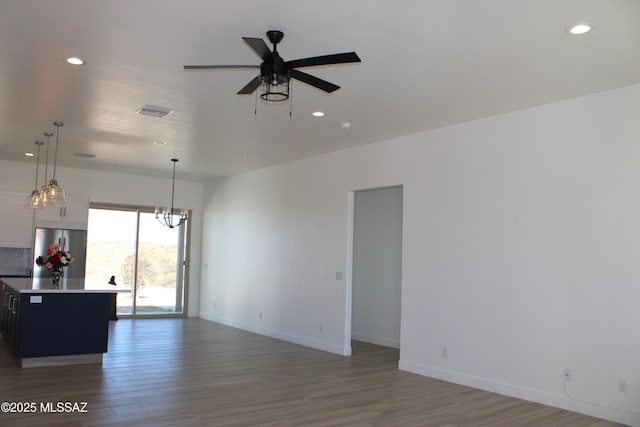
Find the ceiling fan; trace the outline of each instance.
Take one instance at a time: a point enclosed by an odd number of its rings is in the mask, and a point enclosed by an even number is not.
[[[289,98],[289,82],[291,78],[301,81],[329,93],[339,89],[337,85],[298,70],[298,68],[346,63],[362,62],[355,52],[350,52],[319,56],[287,61],[282,59],[277,50],[277,44],[284,38],[284,33],[277,30],[270,30],[266,34],[273,47],[271,51],[262,38],[242,37],[245,42],[262,58],[263,62],[259,65],[184,65],[185,70],[235,69],[248,68],[259,68],[261,73],[243,87],[237,94],[253,94],[260,86],[261,90],[260,97],[267,101],[283,101]]]

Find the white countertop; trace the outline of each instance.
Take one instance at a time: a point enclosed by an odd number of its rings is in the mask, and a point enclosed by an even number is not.
[[[20,293],[26,293],[31,294],[36,293],[40,294],[49,293],[127,293],[131,290],[125,287],[109,285],[107,282],[103,283],[82,279],[68,279],[61,281],[61,289],[50,289],[51,278],[0,278],[3,283]]]

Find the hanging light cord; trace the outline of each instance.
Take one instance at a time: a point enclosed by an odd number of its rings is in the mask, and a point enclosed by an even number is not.
[[[57,127],[56,134],[56,142],[54,158],[53,176],[52,178],[55,182],[56,173],[57,161],[57,157],[59,138],[59,133],[60,127],[64,126],[64,122],[54,122],[53,124]]]
[[[47,138],[47,145],[45,161],[44,183],[42,188],[45,188],[47,185],[48,164],[49,159],[49,155],[50,137],[54,135],[53,134],[48,132],[43,133]]]
[[[40,152],[40,148],[44,143],[45,142],[35,141],[35,144],[39,147],[37,148],[36,163],[36,175],[35,182],[34,191],[37,191],[39,172],[39,164]]]
[[[173,163],[173,168],[172,187],[171,208],[171,213],[170,211],[171,217],[171,223],[173,222],[174,202],[175,181],[175,174],[176,164],[178,161],[178,159],[172,158],[171,160]]]

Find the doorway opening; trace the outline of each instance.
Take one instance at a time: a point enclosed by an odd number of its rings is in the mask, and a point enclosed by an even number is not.
[[[185,306],[187,283],[186,273],[188,240],[188,221],[181,226],[171,229],[158,223],[153,208],[105,205],[91,203],[89,214],[87,245],[86,280],[107,283],[113,275],[117,285],[129,289],[131,293],[117,293],[117,317],[157,317],[184,316],[186,312]]]
[[[360,348],[375,345],[400,349],[402,262],[403,186],[395,186],[357,191],[352,193],[352,200],[351,247],[350,303],[347,309],[350,329],[347,333],[349,340],[346,344],[355,352]]]

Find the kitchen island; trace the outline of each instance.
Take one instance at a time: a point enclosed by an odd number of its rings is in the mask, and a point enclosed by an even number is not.
[[[110,303],[110,297],[116,292],[129,292],[129,290],[106,284],[93,283],[82,279],[67,279],[61,289],[50,289],[50,279],[12,278],[0,278],[2,302],[0,306],[0,329],[4,338],[15,354],[19,364],[24,367],[82,363],[101,363],[103,355],[107,350]]]

